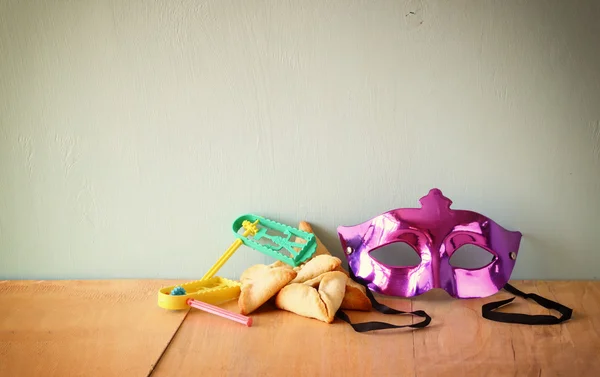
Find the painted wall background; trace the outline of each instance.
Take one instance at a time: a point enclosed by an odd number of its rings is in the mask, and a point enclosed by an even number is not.
[[[0,278],[92,278],[151,277],[200,278],[232,241],[231,222],[242,213],[257,213],[295,226],[300,219],[312,222],[318,234],[335,254],[342,256],[335,232],[337,225],[351,225],[393,208],[418,205],[418,199],[436,186],[454,201],[454,206],[484,213],[506,227],[525,233],[513,278],[558,279],[598,278],[600,260],[600,7],[596,1],[326,1],[316,0],[294,1],[217,0],[211,1],[0,1],[0,6]],[[271,261],[261,254],[242,247],[218,275],[235,277],[251,264]]]

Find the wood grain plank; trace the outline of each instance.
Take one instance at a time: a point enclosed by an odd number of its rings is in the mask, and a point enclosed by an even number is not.
[[[174,284],[174,281],[111,280],[107,281],[0,281],[0,376],[147,376],[185,316],[185,312],[172,312],[159,308],[156,303],[156,292],[161,286]]]
[[[477,376],[493,371],[493,376],[587,376],[598,375],[600,369],[590,361],[591,350],[585,352],[584,356],[578,356],[578,352],[594,343],[589,339],[584,340],[581,348],[572,346],[572,340],[566,335],[571,328],[578,330],[589,327],[590,323],[570,321],[560,325],[544,326],[532,326],[500,323],[487,320],[481,317],[481,306],[487,302],[501,300],[513,296],[501,290],[498,294],[484,299],[464,300],[453,300],[442,292],[431,292],[414,300],[425,306],[426,302],[433,302],[426,309],[436,320],[427,331],[415,332],[415,348],[417,375],[466,376]],[[563,286],[562,283],[518,281],[511,283],[517,288],[528,293],[536,293],[553,300],[557,299],[564,304],[573,304],[574,300],[563,302],[549,291],[548,287]],[[518,312],[528,314],[547,314],[551,312],[529,300],[518,298],[511,304],[499,310],[506,312]],[[565,293],[580,290],[576,284],[567,283],[564,289]],[[589,360],[588,364],[578,363],[581,368],[574,368],[573,360]],[[579,316],[583,312],[583,308],[578,308]],[[427,362],[434,358],[436,363]]]
[[[442,290],[434,290],[413,299],[413,303],[427,311],[433,318],[432,324],[423,331],[415,332],[415,353],[416,375],[425,376],[431,375],[446,376],[479,376],[484,371],[493,371],[493,376],[533,375],[531,368],[518,369],[518,355],[517,351],[524,347],[523,340],[523,332],[527,333],[527,328],[516,329],[483,319],[481,315],[481,307],[484,303],[504,299],[510,296],[502,292],[490,298],[484,299],[454,299]],[[509,311],[526,311],[526,304],[516,303]]]
[[[554,375],[569,376],[573,375],[582,376],[600,376],[600,282],[580,281],[564,281],[554,282],[540,281],[535,283],[542,295],[574,309],[573,318],[562,326],[550,326],[537,329],[536,353],[542,364],[551,366]]]
[[[276,309],[271,304],[267,304],[252,315],[255,324],[250,328],[195,310],[191,311],[153,373],[152,377],[161,377],[177,375],[239,376],[388,376],[391,370],[397,376],[412,375],[414,371],[413,354],[413,338],[410,330],[387,331],[383,333],[356,333],[347,323],[337,320],[331,325]],[[386,316],[376,313],[348,312],[353,322],[380,320],[398,324],[411,324],[411,316]],[[409,311],[411,301],[386,298],[381,301],[400,310]],[[237,305],[235,301],[221,305],[226,309],[238,312]]]
[[[158,308],[155,297],[158,287],[176,282],[122,280],[118,281],[42,281],[0,282],[0,376],[141,376],[208,375],[231,376],[301,376],[320,375],[337,376],[394,375],[481,376],[600,376],[600,282],[546,282],[516,281],[513,285],[526,292],[534,292],[574,308],[574,319],[561,325],[549,326],[532,326],[505,324],[486,320],[481,317],[481,304],[512,296],[504,291],[486,299],[457,300],[438,290],[410,300],[378,297],[381,302],[404,311],[423,309],[433,316],[431,327],[415,331],[407,329],[358,334],[348,324],[338,321],[330,325],[275,309],[270,303],[253,315],[255,326],[248,328],[198,310],[191,310],[154,370],[154,365],[184,317],[185,312],[171,312]],[[410,316],[387,316],[376,313],[348,312],[354,322],[380,320],[399,324],[413,322]],[[528,300],[517,298],[514,303],[501,311],[540,314],[550,312]],[[222,305],[237,312],[236,302]]]

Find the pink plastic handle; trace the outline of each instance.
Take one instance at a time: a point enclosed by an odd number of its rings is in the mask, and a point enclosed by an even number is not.
[[[196,300],[192,299],[188,299],[187,304],[195,308],[234,321],[245,325],[250,328],[252,324],[252,318],[239,314],[231,312],[213,305],[208,304],[201,301]]]

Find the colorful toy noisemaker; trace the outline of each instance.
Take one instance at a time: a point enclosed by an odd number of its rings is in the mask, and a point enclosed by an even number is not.
[[[295,267],[308,259],[314,254],[317,245],[314,234],[305,232],[295,228],[255,215],[243,215],[235,220],[232,227],[236,239],[201,279],[176,286],[162,287],[158,293],[158,305],[163,308],[173,310],[180,310],[189,308],[190,299],[200,301],[210,304],[216,304],[238,298],[240,294],[241,284],[237,281],[226,279],[215,275],[233,254],[243,245],[247,246],[290,265]],[[302,239],[306,243],[299,243],[297,239]]]

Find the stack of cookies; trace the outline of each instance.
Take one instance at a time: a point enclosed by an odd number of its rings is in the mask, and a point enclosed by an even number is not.
[[[277,308],[295,313],[299,315],[329,323],[333,322],[336,312],[340,309],[367,311],[371,310],[371,303],[366,294],[365,288],[349,278],[348,272],[341,267],[341,260],[331,255],[316,235],[317,248],[312,258],[301,265],[294,268],[282,262],[276,262],[270,265],[254,265],[243,272],[240,279],[242,285],[238,305],[242,314],[247,315],[251,313],[273,298]],[[298,228],[304,232],[314,233],[309,223],[301,221]]]

